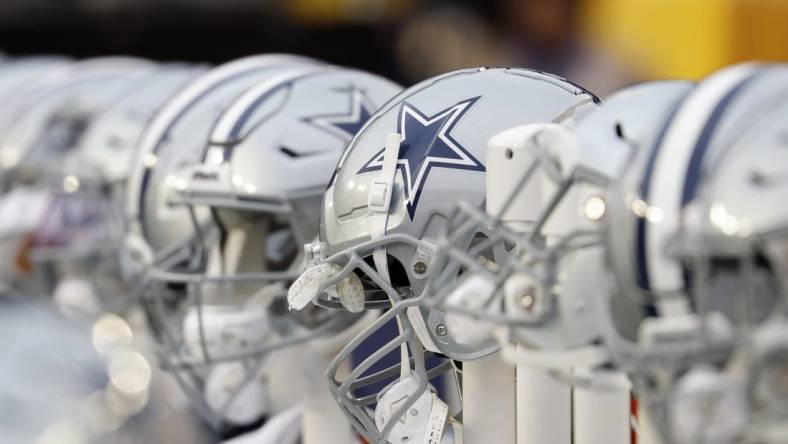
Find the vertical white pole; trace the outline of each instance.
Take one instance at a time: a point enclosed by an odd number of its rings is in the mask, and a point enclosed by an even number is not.
[[[330,363],[326,360],[322,363],[316,362],[312,369],[313,377],[310,384],[309,395],[305,398],[302,419],[302,444],[321,444],[325,443],[350,444],[356,442],[351,428],[348,421],[333,399],[327,385],[324,372]]]
[[[484,358],[463,363],[463,377],[462,381],[463,397],[463,444],[504,443],[514,443],[516,434],[515,419],[515,368],[502,360],[499,352]]]
[[[540,444],[544,443],[559,444],[572,444],[572,397],[571,388],[547,374],[543,368],[523,365],[517,365],[517,374],[516,408],[517,416],[517,444]]]
[[[604,392],[585,390],[576,390],[550,376],[545,369],[518,364],[516,372],[516,404],[517,444],[630,444],[630,407],[629,390],[624,388],[619,392]],[[514,201],[502,215],[502,221],[514,230],[525,229],[540,217],[545,204],[555,190],[555,185],[538,173],[524,190],[515,190],[522,175],[528,170],[535,160],[528,131],[513,131],[500,134],[489,141],[487,149],[487,211],[494,215],[499,214],[510,196],[515,195]],[[569,373],[570,368],[558,369]],[[560,226],[552,227],[560,231]]]
[[[609,372],[595,376],[620,385],[620,389],[590,389],[577,388],[573,389],[574,433],[574,444],[630,444],[632,431],[631,424],[630,392],[628,380],[625,374]]]

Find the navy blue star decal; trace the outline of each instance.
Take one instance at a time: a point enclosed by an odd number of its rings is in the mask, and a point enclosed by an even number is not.
[[[347,92],[349,97],[349,107],[348,111],[332,114],[307,117],[303,118],[303,121],[319,128],[341,139],[346,142],[350,141],[366,122],[377,108],[367,96],[364,91],[355,87],[351,86],[337,90],[341,92]]]
[[[398,115],[398,131],[402,138],[397,164],[397,170],[402,175],[409,216],[413,218],[425,183],[430,172],[433,167],[485,172],[485,166],[451,136],[452,129],[481,96],[462,101],[431,116],[427,116],[408,103],[403,102]],[[385,149],[380,149],[356,174],[360,174],[382,170]]]

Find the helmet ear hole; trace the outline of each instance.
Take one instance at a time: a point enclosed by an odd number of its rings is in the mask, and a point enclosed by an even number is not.
[[[389,278],[391,283],[394,288],[409,288],[411,284],[406,270],[400,261],[391,255],[387,255]],[[368,301],[373,301],[388,300],[388,296],[384,294],[379,286],[374,280],[360,269],[356,269],[355,272],[361,281]],[[371,268],[375,269],[374,261],[371,255],[364,258],[364,260]]]

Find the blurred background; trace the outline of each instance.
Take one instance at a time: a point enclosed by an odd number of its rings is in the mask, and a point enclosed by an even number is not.
[[[3,0],[0,4],[0,48],[12,55],[56,53],[80,57],[113,53],[142,56],[154,59],[222,62],[257,52],[294,52],[376,72],[406,84],[456,68],[477,65],[518,65],[558,73],[604,96],[619,87],[639,80],[667,77],[697,78],[719,67],[744,60],[788,60],[788,0],[278,0]]]
[[[162,61],[187,61],[217,64],[251,54],[281,52],[306,55],[337,64],[366,69],[406,85],[458,68],[483,65],[528,67],[561,75],[604,97],[625,85],[649,79],[677,77],[697,79],[725,65],[748,60],[788,61],[788,0],[211,0],[0,0],[0,50],[11,56],[54,54],[81,58],[111,54],[139,56]],[[50,307],[29,307],[6,301],[0,311],[0,336],[35,339],[30,344],[16,339],[0,356],[0,407],[0,442],[85,443],[72,424],[58,419],[68,413],[104,436],[118,429],[128,431],[110,442],[213,442],[217,441],[186,408],[188,402],[141,352],[152,349],[147,337],[132,332],[144,320],[105,316],[88,325],[59,320]],[[48,400],[49,393],[66,387],[68,391],[57,391],[59,402]],[[30,436],[2,434],[20,429]],[[20,417],[37,421],[20,425]],[[86,367],[94,370],[86,377]]]

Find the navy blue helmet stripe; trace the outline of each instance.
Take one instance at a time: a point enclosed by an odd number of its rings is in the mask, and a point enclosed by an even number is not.
[[[700,182],[704,160],[711,140],[721,120],[729,106],[743,89],[761,71],[757,71],[742,80],[727,92],[717,103],[709,115],[693,148],[685,174],[679,210],[685,206],[695,197]],[[651,288],[649,276],[646,250],[647,224],[644,217],[639,217],[637,221],[636,239],[637,281],[639,287],[647,291]],[[664,138],[684,100],[682,100],[674,109],[662,129],[649,158],[640,191],[640,197],[648,203],[649,193],[654,169]],[[687,270],[683,273],[685,286],[689,284]],[[654,307],[649,307],[646,311],[652,311]]]
[[[679,100],[675,103],[673,108],[664,123],[652,147],[645,169],[644,175],[640,186],[639,195],[642,200],[647,201],[649,196],[651,180],[656,162],[657,157],[666,135],[675,117],[685,100],[686,96]],[[636,251],[636,281],[640,289],[650,290],[650,283],[648,274],[646,252],[646,221],[644,217],[638,217],[637,221],[635,245]]]
[[[681,203],[682,208],[688,204],[696,195],[701,176],[703,163],[711,139],[721,120],[729,106],[735,98],[762,70],[758,70],[755,74],[752,74],[741,81],[724,96],[718,103],[710,115],[697,141],[692,153],[685,177]]]

